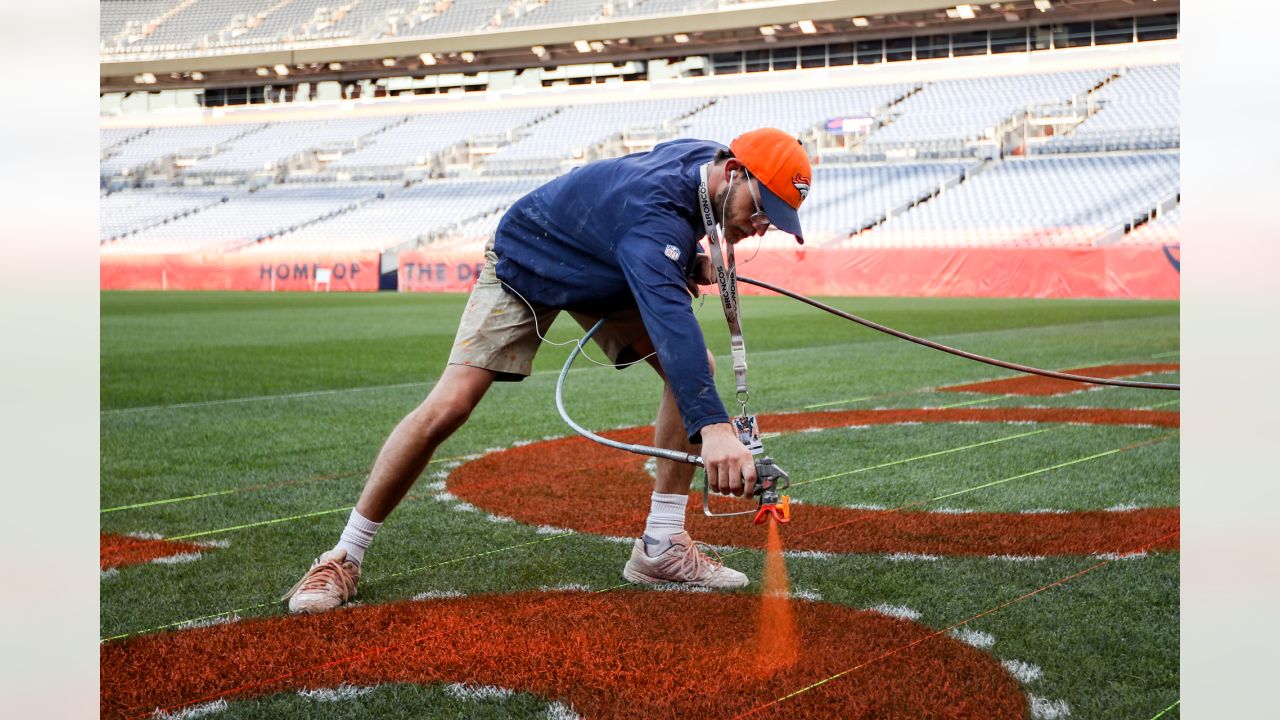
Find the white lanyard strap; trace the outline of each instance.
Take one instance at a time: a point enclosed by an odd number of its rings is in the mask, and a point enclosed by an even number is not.
[[[745,416],[747,401],[749,396],[746,377],[746,352],[741,327],[737,282],[733,246],[726,242],[724,252],[727,257],[727,266],[721,250],[720,236],[715,223],[708,187],[709,165],[703,165],[700,169],[699,203],[708,241],[711,259],[715,271],[721,299],[729,330],[737,397]]]

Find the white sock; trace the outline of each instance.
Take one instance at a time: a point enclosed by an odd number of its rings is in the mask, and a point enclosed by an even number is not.
[[[651,557],[655,557],[671,547],[671,536],[683,531],[688,496],[681,494],[664,494],[654,491],[651,496],[651,507],[643,537],[646,553]]]
[[[365,518],[353,508],[346,526],[335,549],[340,548],[347,551],[347,559],[358,564],[362,563],[363,557],[382,523],[373,522]]]

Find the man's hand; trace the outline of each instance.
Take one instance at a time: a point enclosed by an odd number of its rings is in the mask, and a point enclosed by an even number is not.
[[[686,279],[687,285],[694,298],[700,295],[699,285],[712,285],[716,283],[714,267],[708,254],[696,254],[691,275]]]
[[[748,449],[744,446],[728,423],[718,423],[701,428],[702,441],[702,456],[710,490],[719,493],[750,497],[755,488],[756,478],[756,471],[753,457]]]

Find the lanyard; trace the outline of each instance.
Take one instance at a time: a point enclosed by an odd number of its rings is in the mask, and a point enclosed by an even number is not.
[[[715,270],[721,299],[729,330],[737,399],[745,416],[749,396],[746,377],[746,352],[741,328],[736,271],[732,244],[725,243],[724,253],[727,257],[727,266],[721,250],[720,236],[715,223],[708,187],[709,165],[703,165],[700,169],[699,203],[708,241],[711,259]]]

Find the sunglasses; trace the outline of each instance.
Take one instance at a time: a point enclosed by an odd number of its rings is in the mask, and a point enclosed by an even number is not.
[[[755,178],[748,172],[744,171],[748,180],[748,186],[756,211],[750,218],[750,222],[757,232],[762,233],[767,232],[771,225],[770,221],[762,209],[759,197],[759,193]]]

